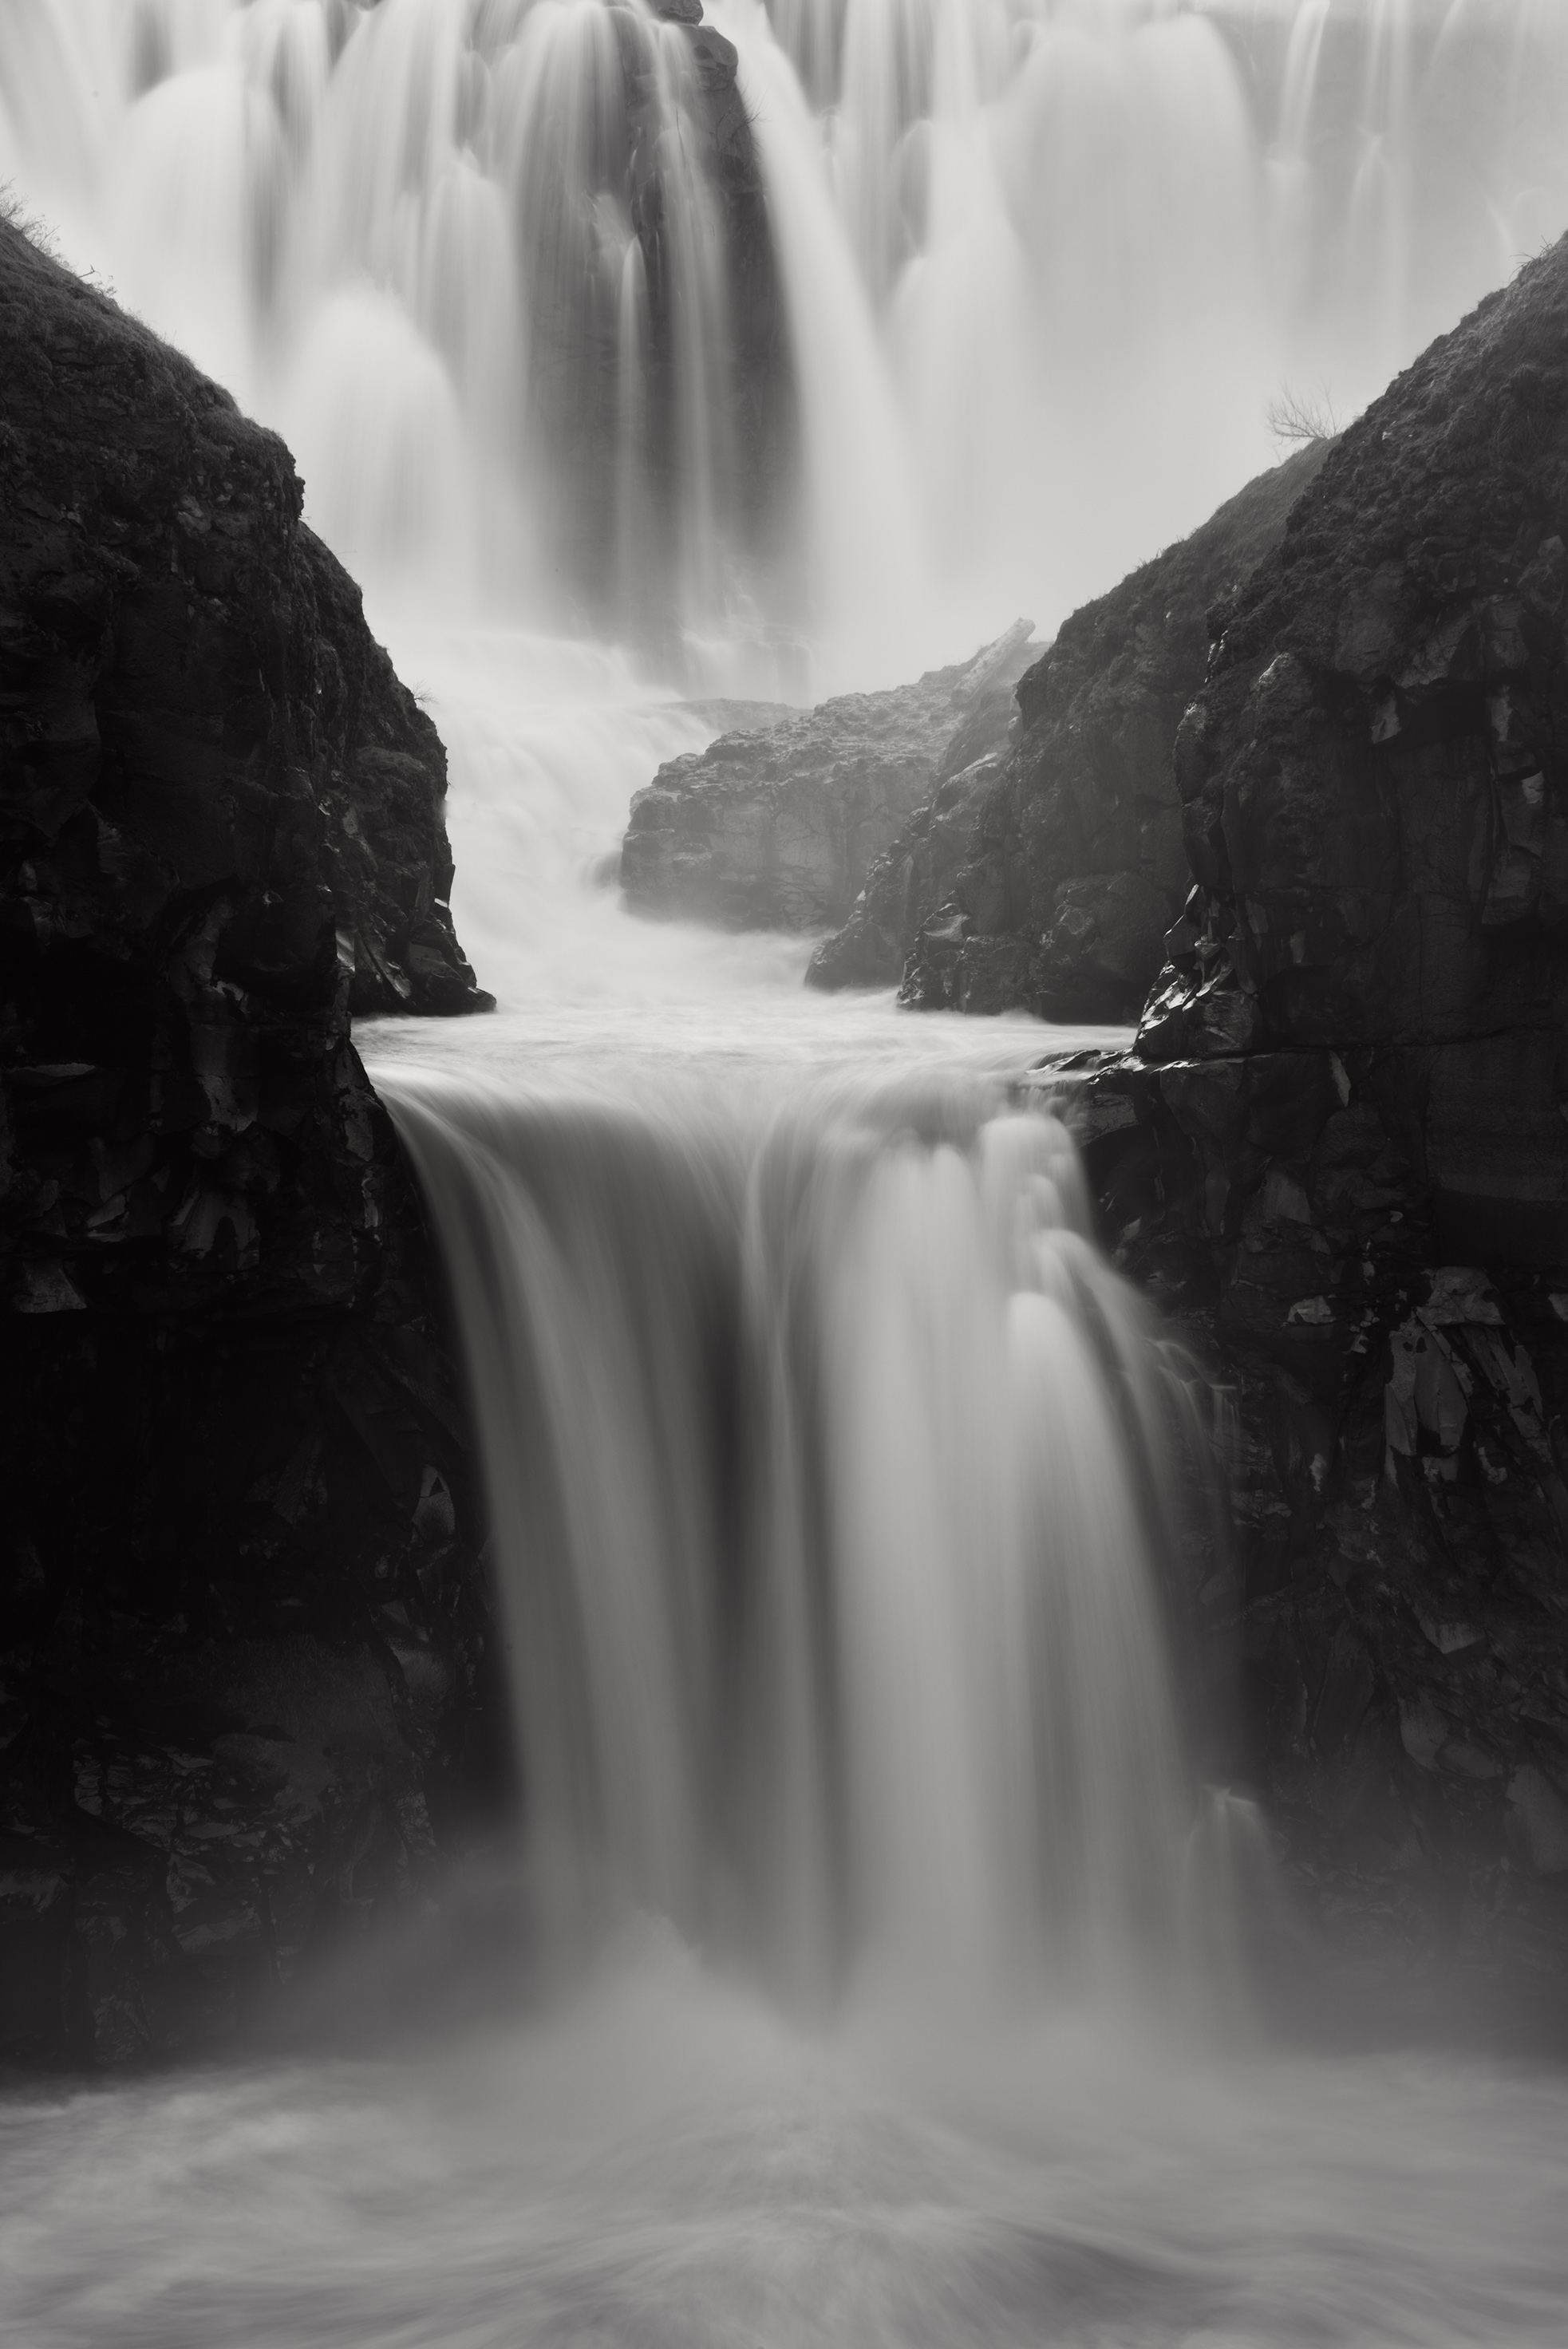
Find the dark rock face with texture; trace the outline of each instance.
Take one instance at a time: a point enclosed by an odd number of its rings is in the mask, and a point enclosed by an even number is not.
[[[702,920],[728,927],[810,930],[845,920],[874,856],[914,804],[962,763],[983,761],[1005,736],[1011,715],[1012,688],[1025,660],[1031,624],[1023,621],[965,665],[926,674],[918,683],[881,693],[844,697],[784,718],[762,732],[723,734],[704,750],[670,761],[633,801],[622,853],[621,879],[629,906],[638,913]]]
[[[1253,1760],[1324,1903],[1421,1948],[1568,1965],[1568,245],[1558,245],[1427,354],[1344,436],[1292,514],[1283,539],[1222,614],[1207,686],[1183,720],[1176,754],[1193,890],[1129,1059],[1075,1075],[1093,1173],[1120,1259],[1165,1299],[1235,1393],[1242,1584],[1232,1617],[1246,1651]]]
[[[1019,724],[1008,752],[917,811],[873,868],[842,940],[826,948],[812,974],[818,984],[902,982],[901,999],[914,1007],[989,1013],[1017,1007],[1059,1019],[1115,1022],[1134,1019],[1164,957],[1163,937],[1189,887],[1172,748],[1182,715],[1204,678],[1212,608],[1238,587],[1282,532],[1286,515],[1324,460],[1316,446],[1252,481],[1198,531],[1073,616],[1017,686]]]
[[[454,936],[447,898],[452,871],[441,812],[446,762],[439,737],[365,627],[358,587],[299,518],[302,492],[287,450],[176,354],[0,222],[0,326],[6,362],[0,408],[0,490],[6,526],[0,564],[0,747],[5,759],[7,825],[17,844],[5,885],[27,916],[40,954],[68,954],[74,926],[134,944],[200,911],[207,979],[292,1005],[332,1001],[342,966],[351,1012],[458,1011],[484,1003]]]
[[[285,448],[152,336],[0,223],[0,2052],[81,2062],[118,2061],[221,2040],[301,1959],[371,1910],[410,1898],[456,1812],[484,1645],[469,1451],[411,1184],[349,1038],[350,1010],[464,1010],[483,1002],[451,928],[441,743],[365,627],[357,589],[299,521],[300,489]]]

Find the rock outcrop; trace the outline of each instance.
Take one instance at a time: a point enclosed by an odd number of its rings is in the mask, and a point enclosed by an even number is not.
[[[1113,1022],[1135,1019],[1164,956],[1163,936],[1189,888],[1172,750],[1179,720],[1204,678],[1213,611],[1281,537],[1287,514],[1323,461],[1324,447],[1311,446],[1252,481],[1198,531],[1073,616],[1017,686],[1019,728],[1007,755],[946,781],[876,861],[844,934],[823,947],[809,973],[815,985],[898,984],[910,1006],[983,1013],[1021,1007],[1054,1019]]]
[[[1535,262],[1398,379],[1330,453],[1273,550],[1221,614],[1207,685],[1182,722],[1176,754],[1192,891],[1130,1057],[1074,1076],[1109,1233],[1127,1268],[1162,1295],[1236,1395],[1242,1588],[1217,1577],[1210,1601],[1244,1641],[1253,1759],[1326,1904],[1429,1950],[1435,1935],[1488,1962],[1522,1940],[1561,1970],[1568,1956],[1568,243]]]
[[[629,907],[639,914],[695,919],[735,928],[814,929],[843,922],[875,857],[912,807],[961,766],[985,761],[1005,737],[1011,718],[1012,688],[1026,660],[1031,624],[1022,621],[966,664],[926,674],[917,683],[889,691],[836,698],[754,732],[723,734],[703,751],[670,761],[633,800],[621,858],[621,880]]]
[[[350,1010],[464,1010],[483,1002],[450,922],[441,743],[365,627],[357,589],[300,521],[300,489],[286,450],[174,353],[0,222],[0,2050],[93,2063],[222,2039],[265,1991],[368,1910],[412,1896],[463,1785],[485,1635],[465,1424],[441,1339],[417,1198],[349,1038]]]

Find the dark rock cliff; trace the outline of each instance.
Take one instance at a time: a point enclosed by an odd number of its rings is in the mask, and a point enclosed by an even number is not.
[[[300,489],[286,450],[174,353],[0,222],[0,2050],[112,2061],[223,2035],[267,1987],[369,1909],[411,1895],[464,1785],[483,1640],[466,1441],[412,1188],[348,1036],[350,1010],[463,1010],[483,1002],[452,932],[441,743],[365,627],[357,589],[299,520]]]
[[[28,899],[40,952],[67,953],[75,896],[84,926],[130,939],[199,903],[209,924],[210,974],[280,999],[329,997],[342,961],[352,1012],[462,1010],[485,1002],[456,943],[446,897],[452,872],[441,813],[446,762],[439,737],[364,626],[358,587],[300,519],[302,492],[286,449],[155,337],[0,222],[0,330],[6,359],[0,419],[0,492],[5,520],[0,581],[6,806],[46,861],[23,856],[17,899]],[[111,856],[97,852],[109,829],[123,845]]]
[[[1176,755],[1193,891],[1128,1060],[1077,1077],[1092,1167],[1122,1260],[1165,1298],[1236,1395],[1242,1584],[1232,1616],[1246,1654],[1252,1758],[1324,1900],[1422,1950],[1442,1941],[1489,1962],[1521,1941],[1560,1969],[1568,1958],[1568,243],[1532,264],[1397,380],[1331,452],[1273,551],[1221,613],[1207,684],[1182,722]],[[1219,1579],[1211,1601],[1224,1618],[1234,1594]]]
[[[966,664],[929,673],[914,684],[880,693],[843,697],[779,719],[763,731],[723,734],[704,750],[670,761],[633,800],[621,858],[621,879],[629,906],[637,913],[701,920],[736,928],[811,929],[844,920],[874,857],[907,813],[940,779],[992,753],[1009,729],[1012,685],[1026,660],[1031,625],[1023,621]]]
[[[1071,617],[1018,685],[1019,728],[1006,755],[947,780],[877,860],[842,937],[828,942],[812,967],[813,984],[902,984],[902,999],[912,1006],[988,1013],[1016,1007],[1067,1020],[1117,1021],[1135,1018],[1164,955],[1164,935],[1189,887],[1172,748],[1180,718],[1204,678],[1212,608],[1239,586],[1283,531],[1286,514],[1323,462],[1324,448],[1310,447],[1250,484],[1199,530]]]

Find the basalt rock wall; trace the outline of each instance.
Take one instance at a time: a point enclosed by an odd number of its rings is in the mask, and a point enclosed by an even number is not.
[[[483,1003],[451,926],[441,745],[365,626],[357,589],[300,521],[300,488],[286,449],[155,337],[0,222],[0,2052],[96,2063],[221,2040],[316,1947],[415,1890],[461,1809],[485,1661],[470,1454],[416,1198],[348,1032],[351,1010],[464,1010]]]
[[[621,857],[621,881],[629,907],[642,915],[696,919],[728,927],[810,930],[845,920],[874,858],[911,808],[946,777],[992,757],[1012,722],[1012,688],[1026,660],[1032,624],[1023,620],[967,663],[927,674],[915,683],[880,693],[839,697],[807,711],[785,714],[764,730],[724,733],[704,750],[669,761],[633,800]]]
[[[1162,1295],[1234,1396],[1242,1588],[1215,1580],[1211,1604],[1244,1644],[1252,1761],[1326,1905],[1424,1950],[1442,1942],[1490,1962],[1522,1937],[1547,1965],[1568,1961],[1568,247],[1560,244],[1423,357],[1344,437],[1291,515],[1282,539],[1221,616],[1207,684],[1182,721],[1176,759],[1193,889],[1129,1058],[1075,1080],[1109,1234],[1127,1267]]]
[[[1214,608],[1237,590],[1284,528],[1285,517],[1323,461],[1324,443],[1306,448],[1239,492],[1200,529],[1067,619],[1051,647],[1020,678],[1013,739],[986,763],[959,762],[870,867],[864,892],[841,936],[826,943],[812,967],[813,984],[902,984],[902,999],[914,1007],[987,1013],[1017,1007],[1068,1020],[1132,1020],[1164,958],[1164,934],[1189,888],[1172,747],[1182,715],[1204,678]]]

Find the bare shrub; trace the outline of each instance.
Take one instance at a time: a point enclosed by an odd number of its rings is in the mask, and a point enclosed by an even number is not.
[[[1343,428],[1326,388],[1321,385],[1314,390],[1302,390],[1286,384],[1268,404],[1264,417],[1271,434],[1282,448],[1310,445],[1334,439]]]
[[[15,230],[37,250],[51,258],[58,258],[57,243],[53,228],[44,216],[31,207],[12,181],[0,182],[0,219]]]

